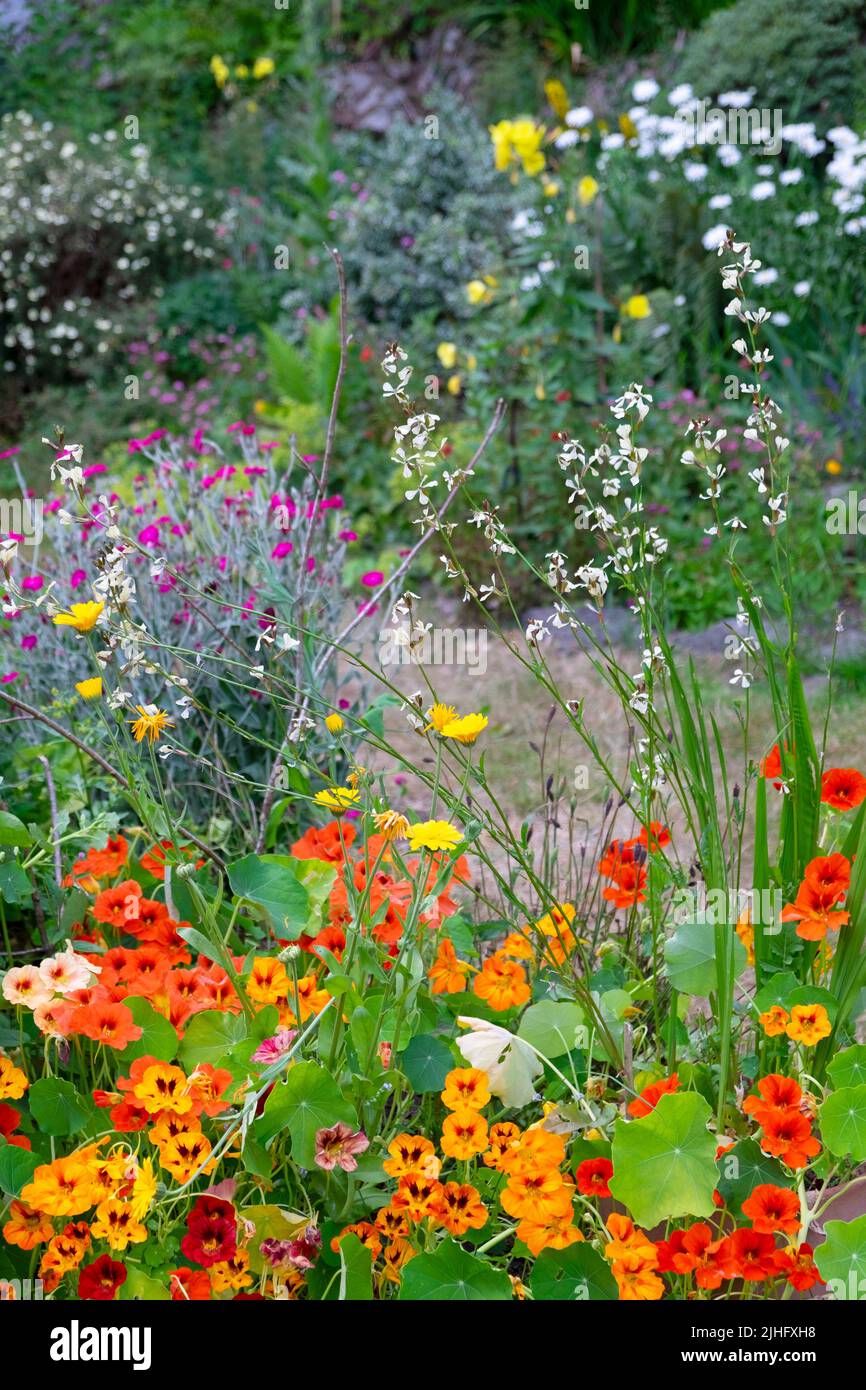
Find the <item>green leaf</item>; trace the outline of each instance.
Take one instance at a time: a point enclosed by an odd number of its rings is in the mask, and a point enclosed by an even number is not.
[[[178,1060],[188,1072],[204,1061],[215,1065],[228,1053],[235,1044],[243,1040],[246,1035],[246,1024],[242,1015],[236,1015],[216,1010],[207,1010],[194,1015],[188,1024],[178,1051]]]
[[[816,1249],[815,1259],[819,1272],[828,1285],[828,1291],[835,1300],[861,1300],[863,1295],[862,1290],[866,1285],[866,1214],[850,1222],[828,1220],[825,1224],[825,1241]]]
[[[419,1094],[438,1092],[443,1089],[446,1075],[457,1065],[452,1050],[444,1040],[431,1034],[420,1034],[412,1038],[405,1050],[399,1056],[399,1067],[408,1080],[413,1091]]]
[[[777,1005],[787,1008],[787,1002],[794,991],[799,988],[799,981],[793,973],[788,971],[775,973],[755,996],[754,1004],[758,1013],[767,1012]]]
[[[757,1142],[751,1139],[742,1139],[723,1153],[718,1160],[719,1176],[717,1187],[726,1205],[735,1215],[739,1216],[742,1206],[757,1186],[764,1184],[793,1188],[796,1184],[777,1160],[763,1154]]]
[[[663,1095],[652,1113],[634,1122],[617,1121],[612,1146],[614,1175],[609,1185],[613,1196],[626,1205],[637,1223],[645,1227],[652,1227],[668,1218],[688,1215],[704,1217],[714,1213],[713,1192],[719,1180],[715,1157],[716,1140],[707,1128],[712,1113],[705,1099],[694,1092]]]
[[[556,1058],[588,1044],[585,1034],[585,1014],[576,1002],[544,1000],[530,1006],[522,1016],[517,1035],[548,1058]]]
[[[25,1185],[31,1181],[36,1169],[42,1161],[39,1155],[23,1149],[16,1145],[12,1145],[4,1138],[0,1144],[0,1190],[10,1196],[18,1196]]]
[[[512,1298],[511,1284],[506,1274],[494,1268],[483,1260],[468,1253],[451,1238],[445,1238],[434,1252],[420,1255],[412,1259],[404,1268],[399,1297],[401,1301],[506,1301]]]
[[[31,897],[33,890],[27,874],[17,862],[10,859],[0,864],[0,896],[8,903],[15,905],[27,902]]]
[[[607,1263],[587,1242],[573,1244],[562,1250],[544,1249],[535,1262],[530,1281],[533,1298],[538,1301],[610,1301],[619,1299],[618,1287]]]
[[[679,925],[665,943],[664,948],[667,975],[673,987],[683,994],[706,997],[716,989],[717,978],[716,963],[715,924],[710,922],[687,922]],[[734,974],[739,975],[745,967],[747,959],[745,950],[738,938],[734,938]]]
[[[259,325],[264,341],[272,380],[278,391],[289,400],[304,404],[312,404],[313,396],[309,368],[303,356],[293,344],[283,338],[265,323]]]
[[[829,1150],[838,1157],[850,1156],[857,1163],[866,1159],[866,1084],[842,1087],[829,1096],[819,1108],[821,1136]]]
[[[171,1295],[168,1286],[168,1277],[163,1281],[147,1273],[140,1267],[127,1262],[127,1278],[121,1286],[118,1295],[119,1301],[170,1301]]]
[[[866,1045],[856,1044],[837,1054],[829,1064],[827,1070],[835,1088],[838,1089],[866,1084]]]
[[[370,1252],[355,1235],[351,1234],[341,1240],[339,1250],[340,1264],[339,1301],[371,1301],[373,1297],[372,1286],[372,1260]]]
[[[33,842],[32,837],[26,826],[15,816],[6,811],[0,811],[0,845],[20,847],[29,847]]]
[[[157,1012],[146,998],[139,996],[129,996],[124,1002],[130,1010],[137,1025],[142,1028],[142,1034],[139,1039],[127,1044],[120,1054],[126,1063],[150,1054],[159,1060],[169,1062],[173,1061],[178,1051],[179,1041],[177,1032],[169,1020]]]
[[[290,1068],[284,1081],[278,1082],[267,1098],[263,1115],[255,1125],[256,1137],[265,1142],[285,1128],[289,1130],[292,1142],[292,1156],[300,1166],[310,1169],[314,1167],[315,1140],[318,1129],[328,1128],[341,1121],[355,1128],[357,1119],[353,1106],[345,1099],[336,1082],[325,1068],[313,1062],[301,1062]]]
[[[88,1119],[88,1111],[72,1083],[58,1078],[43,1078],[33,1083],[28,1093],[30,1113],[42,1132],[57,1136],[74,1134],[83,1128]]]
[[[289,856],[252,854],[228,866],[229,881],[235,894],[252,902],[264,909],[279,935],[292,939],[302,934],[307,923],[310,909],[310,898],[306,887],[300,880],[297,868],[298,861]]]

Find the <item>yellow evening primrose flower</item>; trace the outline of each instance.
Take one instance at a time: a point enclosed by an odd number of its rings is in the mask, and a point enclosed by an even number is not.
[[[354,788],[344,787],[333,787],[316,793],[314,799],[317,804],[326,808],[337,814],[353,807],[360,797],[360,791]]]
[[[160,738],[165,729],[174,727],[173,721],[169,718],[168,713],[153,705],[136,705],[139,719],[127,721],[131,726],[135,740],[139,743],[146,739],[152,744]]]
[[[87,700],[97,698],[102,695],[103,687],[102,677],[92,677],[76,683],[75,688],[82,698]]]
[[[627,317],[634,319],[643,319],[651,315],[651,310],[650,301],[644,293],[631,296],[622,306],[623,312]]]
[[[456,345],[452,342],[440,342],[436,350],[437,357],[441,365],[447,370],[451,370],[456,365],[458,353]]]
[[[586,175],[580,179],[577,188],[577,193],[579,202],[582,207],[587,207],[593,202],[599,191],[599,185],[596,179],[590,175]]]
[[[569,101],[567,92],[562,82],[557,79],[550,79],[544,83],[545,94],[551,107],[560,121],[564,120],[569,108]]]
[[[466,284],[466,293],[468,301],[471,305],[476,305],[485,300],[488,296],[488,291],[483,280],[475,279]]]
[[[480,713],[471,713],[462,717],[451,720],[441,730],[443,737],[454,739],[464,744],[471,744],[488,725],[488,718]]]
[[[260,80],[272,74],[275,70],[275,64],[273,59],[268,56],[260,56],[255,61],[253,67],[253,76],[255,80]]]
[[[211,59],[209,66],[217,87],[221,89],[224,85],[230,73],[230,70],[223,60],[220,55],[214,55]]]
[[[92,630],[104,609],[104,602],[91,600],[85,602],[71,604],[69,610],[55,614],[53,620],[55,625],[68,626],[83,634]]]
[[[325,717],[324,721],[327,729],[333,734],[339,733],[344,728],[344,721],[341,715],[337,713],[332,713]]]
[[[431,820],[410,826],[408,835],[410,851],[415,852],[425,848],[434,852],[453,849],[463,838],[462,832],[448,822],[437,820]]]

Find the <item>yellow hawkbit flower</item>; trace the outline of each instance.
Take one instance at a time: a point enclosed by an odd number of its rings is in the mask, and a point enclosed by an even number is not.
[[[260,56],[255,61],[253,67],[253,76],[255,80],[260,80],[272,74],[275,70],[275,64],[273,59],[267,56]]]
[[[137,705],[138,719],[127,722],[131,725],[134,737],[137,742],[141,742],[146,739],[152,744],[160,738],[165,729],[175,727],[167,712],[153,705]]]
[[[344,728],[344,721],[341,715],[337,713],[332,713],[325,717],[324,721],[327,729],[333,734],[339,733]]]

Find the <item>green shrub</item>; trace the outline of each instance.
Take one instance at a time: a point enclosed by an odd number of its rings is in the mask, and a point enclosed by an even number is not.
[[[472,113],[455,95],[442,91],[430,99],[431,114],[438,122],[438,134],[431,139],[425,122],[396,122],[373,155],[364,176],[367,199],[343,205],[343,216],[335,225],[335,237],[343,252],[351,285],[353,309],[364,317],[399,333],[424,312],[462,317],[468,312],[465,288],[468,281],[487,272],[502,253],[508,226],[516,208],[515,192],[494,168],[487,133]]]
[[[853,112],[863,113],[866,88],[866,12],[860,0],[740,0],[732,9],[712,15],[689,43],[678,76],[693,85],[697,95],[706,98],[731,89],[756,88],[756,104],[782,109],[786,123],[811,119],[824,128],[840,121],[850,122]]]

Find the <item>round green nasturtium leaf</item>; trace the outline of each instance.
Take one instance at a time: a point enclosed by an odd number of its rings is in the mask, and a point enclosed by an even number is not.
[[[664,948],[667,975],[673,987],[683,994],[706,997],[717,988],[715,929],[713,923],[688,922],[679,924],[665,943]],[[747,959],[745,950],[738,937],[734,937],[733,947],[734,959],[734,975],[738,976],[745,967]]]
[[[196,1014],[190,1019],[178,1051],[178,1061],[189,1072],[201,1063],[218,1064],[231,1050],[234,1045],[246,1037],[247,1026],[242,1014],[236,1015],[217,1010],[206,1010]]]
[[[618,1287],[607,1263],[598,1252],[585,1242],[580,1242],[561,1250],[544,1249],[533,1266],[530,1282],[531,1293],[536,1301],[612,1301],[618,1299]]]
[[[419,1094],[438,1092],[444,1088],[446,1075],[458,1064],[451,1049],[445,1040],[430,1034],[420,1034],[412,1038],[405,1050],[399,1054],[398,1064],[413,1090]]]
[[[229,882],[236,896],[244,898],[262,908],[271,920],[279,936],[294,939],[304,931],[310,914],[310,896],[298,865],[302,862],[285,855],[260,855],[250,854],[228,866]]]
[[[718,1160],[719,1179],[717,1186],[727,1208],[739,1218],[743,1204],[758,1185],[769,1184],[779,1187],[792,1188],[797,1184],[777,1160],[763,1154],[757,1142],[751,1139],[742,1139],[722,1154]]]
[[[35,1170],[44,1160],[38,1155],[14,1145],[9,1144],[4,1138],[0,1143],[0,1191],[10,1196],[17,1197],[24,1186],[32,1180]]]
[[[118,1295],[119,1301],[166,1301],[171,1299],[168,1274],[161,1278],[148,1274],[139,1266],[127,1263],[127,1278],[121,1286]]]
[[[139,996],[131,996],[124,1001],[131,1012],[135,1023],[142,1028],[141,1038],[127,1044],[122,1053],[124,1063],[149,1055],[166,1062],[173,1061],[178,1051],[179,1041],[177,1032],[169,1020],[157,1012],[146,998]]]
[[[860,1300],[866,1290],[866,1214],[849,1222],[829,1220],[825,1223],[825,1241],[816,1249],[815,1259],[819,1272],[828,1285],[828,1294],[837,1300]]]
[[[670,1218],[682,1216],[707,1217],[714,1213],[713,1193],[719,1179],[715,1158],[716,1140],[707,1127],[712,1112],[705,1099],[694,1092],[664,1094],[651,1114],[630,1122],[617,1120],[612,1146],[613,1177],[610,1183],[611,1194],[626,1206],[636,1222],[643,1227],[651,1227]]]
[[[830,1062],[827,1069],[834,1086],[838,1090],[844,1087],[853,1087],[866,1084],[866,1045],[856,1044],[837,1054]]]
[[[353,1106],[343,1095],[335,1080],[325,1068],[314,1062],[299,1062],[289,1069],[284,1080],[277,1082],[267,1099],[263,1115],[255,1124],[255,1137],[264,1143],[283,1129],[288,1129],[292,1142],[292,1156],[300,1166],[309,1169],[314,1167],[316,1131],[342,1122],[356,1129],[357,1119]]]
[[[850,1157],[856,1162],[862,1162],[866,1157],[866,1083],[861,1085],[842,1087],[830,1095],[819,1108],[821,1136],[827,1148],[838,1157]]]
[[[512,1288],[507,1274],[493,1267],[485,1261],[465,1251],[452,1238],[445,1238],[435,1251],[417,1256],[404,1266],[399,1297],[401,1301],[505,1301],[512,1299]]]
[[[81,1130],[87,1122],[89,1114],[88,1109],[71,1082],[53,1077],[38,1080],[31,1085],[28,1095],[31,1115],[42,1132],[57,1136],[71,1135]]]
[[[587,1046],[584,1012],[578,1004],[567,1001],[542,1000],[527,1009],[521,1019],[517,1035],[550,1059],[566,1055],[573,1051]]]
[[[343,1301],[371,1301],[373,1297],[372,1284],[372,1262],[371,1253],[355,1235],[351,1234],[341,1239],[339,1248],[340,1272],[338,1300]]]

